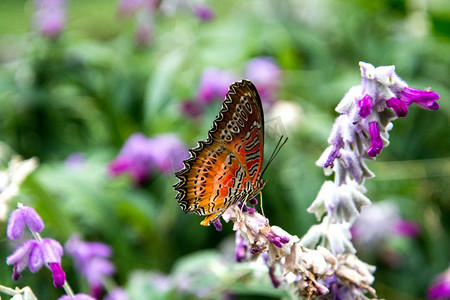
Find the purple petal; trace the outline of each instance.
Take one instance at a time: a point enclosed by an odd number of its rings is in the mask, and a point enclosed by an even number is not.
[[[250,199],[248,202],[250,205],[254,205],[253,206],[258,204],[258,200],[255,198]]]
[[[213,19],[214,15],[210,7],[206,5],[198,5],[194,7],[193,11],[196,16],[200,19],[204,21],[209,21]]]
[[[328,157],[324,165],[324,168],[333,167],[334,165],[334,160],[339,157],[341,157],[340,151],[340,147],[336,142],[334,145],[333,143],[333,148]]]
[[[86,157],[85,154],[81,153],[73,153],[65,159],[64,163],[67,168],[74,171],[79,170],[82,168],[86,161]]]
[[[250,214],[254,214],[256,211],[256,209],[252,207],[248,207],[247,205],[247,212]]]
[[[151,146],[148,138],[144,135],[140,133],[136,133],[131,135],[124,144],[119,154],[108,166],[108,173],[112,176],[116,176],[127,172],[134,180],[135,184],[141,184],[149,178],[151,174],[153,164],[154,164],[151,151]]]
[[[42,239],[42,248],[44,260],[44,262],[48,264],[51,263],[59,263],[61,259],[63,252],[62,245],[61,247],[60,243],[55,240],[47,238]]]
[[[104,299],[105,300],[128,300],[130,299],[128,295],[123,289],[119,288],[116,288],[108,294]]]
[[[242,236],[239,231],[236,231],[236,243],[235,258],[236,262],[240,262],[244,261],[246,257],[246,253],[248,248],[248,245],[246,241]]]
[[[280,248],[282,248],[284,243],[285,244],[288,243],[290,239],[288,238],[290,237],[282,236],[281,236],[277,234],[271,229],[270,229],[266,232],[262,232],[271,243]]]
[[[151,21],[146,19],[142,19],[142,20],[138,19],[137,29],[136,30],[134,38],[136,45],[141,47],[145,47],[151,44],[154,39],[155,34],[155,30],[154,25]]]
[[[20,238],[23,234],[25,226],[25,222],[22,209],[18,208],[20,209],[15,209],[10,215],[8,222],[7,231],[7,235],[9,239],[14,240]]]
[[[44,229],[44,224],[41,218],[37,213],[32,207],[25,206],[22,208],[24,219],[25,221],[30,230],[36,232],[40,232]]]
[[[19,271],[18,272],[18,268],[17,265],[14,265],[13,268],[13,272],[12,279],[15,281],[21,278],[21,275]]]
[[[33,248],[30,253],[28,265],[30,271],[34,273],[38,271],[42,266],[44,263],[43,253],[42,244],[39,244]]]
[[[372,111],[372,97],[371,99],[370,95],[367,94],[360,100],[359,100],[357,104],[360,109],[358,113],[362,118],[366,118]]]
[[[6,261],[8,265],[14,265],[14,270],[13,279],[16,278],[20,277],[20,272],[22,272],[29,264],[30,257],[30,253],[32,252],[35,247],[39,247],[39,243],[35,240],[31,240],[27,241],[22,245],[18,248],[16,250],[12,255],[8,256]]]
[[[440,98],[439,94],[435,92],[428,90],[421,90],[405,87],[400,93],[400,100],[404,101],[408,106],[415,103],[421,107],[430,110],[435,110],[439,109],[439,104],[435,101]]]
[[[105,259],[101,258],[92,258],[89,262],[89,264],[85,265],[82,271],[83,274],[86,278],[88,282],[91,286],[101,285],[105,276],[109,276],[115,273],[115,266],[109,261]]]
[[[407,115],[408,111],[408,107],[405,102],[404,102],[397,98],[393,97],[386,101],[386,105],[394,110],[397,116],[400,117],[404,117]]]
[[[36,25],[42,33],[46,36],[50,38],[54,38],[60,35],[61,32],[65,26],[65,0],[35,0],[36,8],[34,18]]]
[[[186,115],[190,116],[192,118],[197,118],[203,114],[204,107],[202,104],[202,103],[191,101],[183,101],[181,104],[181,112]]]
[[[149,146],[151,150],[151,156],[154,163],[159,171],[164,174],[170,174],[183,168],[183,161],[189,157],[189,154],[184,144],[179,138],[176,134],[169,133],[167,134],[162,134],[154,137],[149,140]]]
[[[369,125],[370,141],[371,145],[367,152],[369,156],[374,157],[376,157],[381,151],[383,147],[383,142],[380,135],[377,122],[370,122]]]
[[[62,266],[58,263],[49,263],[49,266],[52,272],[53,282],[53,283],[56,288],[60,288],[64,285],[66,276],[65,273],[61,267]]]
[[[264,104],[272,105],[275,101],[275,96],[278,92],[281,80],[281,70],[272,57],[265,57],[263,56],[254,58],[248,61],[246,69],[246,74],[247,78],[253,82],[257,88],[260,96]]]
[[[213,224],[216,230],[218,231],[222,231],[222,224],[220,220],[221,219],[218,219],[214,221]]]
[[[450,272],[448,269],[445,273],[441,274],[435,279],[435,283],[429,288],[427,294],[429,299],[450,299]]]
[[[209,67],[204,70],[201,77],[197,94],[197,99],[200,103],[207,104],[211,103],[216,99],[223,99],[227,93],[230,85],[234,80],[232,79],[235,77],[231,72],[222,70],[215,68]]]
[[[112,251],[111,247],[103,243],[97,242],[86,242],[86,244],[89,248],[90,255],[93,256],[106,257],[104,258],[109,257],[112,255]]]
[[[66,241],[65,247],[66,251],[77,261],[79,265],[83,265],[89,263],[90,259],[97,257],[107,257],[111,256],[112,250],[109,246],[103,243],[95,242],[86,242],[81,240],[77,234],[73,234],[67,242]]]
[[[420,227],[418,223],[413,221],[401,219],[396,224],[395,222],[394,227],[393,229],[396,234],[401,236],[412,237],[417,237],[420,233]]]
[[[274,273],[275,272],[275,268],[276,267],[272,266],[270,267],[269,268],[269,275],[272,283],[275,288],[278,288],[280,284],[280,280],[276,277]]]
[[[120,0],[118,7],[119,14],[125,17],[128,17],[133,15],[142,5],[142,0]]]

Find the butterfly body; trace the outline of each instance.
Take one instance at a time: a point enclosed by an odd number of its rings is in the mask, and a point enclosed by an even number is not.
[[[260,97],[255,87],[250,81],[242,80],[231,85],[223,103],[223,105],[210,130],[206,141],[200,141],[197,147],[190,150],[191,157],[184,161],[185,168],[175,174],[179,181],[174,187],[178,192],[176,197],[184,212],[193,212],[206,218],[200,224],[206,226],[217,219],[232,205],[238,202],[246,202],[260,192],[266,182],[260,178],[262,166],[264,141],[264,117]]]

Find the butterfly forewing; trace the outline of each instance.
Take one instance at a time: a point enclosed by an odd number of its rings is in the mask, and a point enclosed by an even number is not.
[[[227,94],[221,110],[215,120],[211,129],[208,133],[208,140],[199,142],[196,148],[190,150],[191,157],[184,162],[185,168],[175,174],[180,181],[173,187],[178,191],[177,198],[184,212],[193,212],[207,217],[200,224],[207,225],[222,215],[225,210],[233,204],[239,201],[246,201],[258,188],[262,164],[264,139],[264,123],[262,106],[257,90],[250,81],[244,81],[234,83]]]

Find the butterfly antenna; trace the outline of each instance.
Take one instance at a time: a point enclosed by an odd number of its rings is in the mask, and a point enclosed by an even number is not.
[[[282,135],[279,140],[268,161],[261,174],[261,178],[262,176],[268,167],[272,162],[278,154],[281,149],[286,143],[288,139],[288,137],[287,136],[284,140],[284,136]]]

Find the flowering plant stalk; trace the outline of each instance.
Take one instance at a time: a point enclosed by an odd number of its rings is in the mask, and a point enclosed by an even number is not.
[[[273,285],[277,287],[283,284],[292,295],[299,295],[306,298],[367,299],[366,294],[376,297],[376,292],[371,286],[374,280],[375,267],[360,261],[356,255],[356,251],[351,241],[350,227],[358,217],[363,206],[368,206],[371,202],[365,195],[364,180],[374,176],[365,163],[366,160],[373,160],[389,142],[388,132],[392,127],[392,121],[399,117],[406,117],[409,106],[414,103],[427,110],[437,110],[439,95],[429,90],[419,90],[411,88],[395,74],[395,66],[383,66],[376,68],[368,63],[360,62],[362,80],[361,85],[352,87],[337,106],[336,111],[341,114],[336,120],[328,141],[330,145],[318,160],[317,165],[324,168],[326,176],[334,173],[334,181],[325,181],[316,198],[307,211],[315,214],[318,220],[322,219],[320,224],[312,226],[302,239],[288,233],[279,227],[270,225],[269,220],[252,208],[239,203],[229,208],[222,216],[227,223],[231,220],[234,224],[233,230],[237,231],[236,244],[236,261],[252,259],[267,264]],[[220,230],[220,221],[213,224]],[[254,199],[250,204],[256,204]]]
[[[21,276],[21,272],[28,268],[31,272],[35,273],[44,265],[50,269],[52,273],[54,286],[57,288],[64,288],[66,294],[58,299],[63,300],[67,299],[90,300],[98,299],[102,293],[103,286],[103,282],[106,281],[106,277],[113,274],[115,270],[115,266],[107,259],[111,254],[111,250],[109,246],[105,244],[96,242],[83,242],[78,235],[73,235],[65,245],[67,251],[74,259],[76,264],[76,268],[87,280],[91,288],[91,292],[92,296],[84,294],[74,294],[70,286],[66,280],[66,276],[61,266],[61,258],[63,254],[63,248],[60,243],[55,240],[41,237],[40,232],[44,229],[44,224],[41,218],[33,208],[18,203],[18,208],[11,213],[8,223],[7,232],[8,239],[15,240],[21,238],[24,233],[25,225],[29,228],[34,238],[26,241],[12,254],[8,256],[6,261],[8,265],[13,265],[13,280],[18,280]],[[21,289],[13,289],[6,287],[0,285],[0,292],[22,299],[37,299],[29,287]],[[125,300],[129,298],[120,288],[116,288],[104,299],[121,299]]]
[[[17,241],[23,239],[26,226],[34,238],[26,240],[6,259],[6,263],[13,266],[12,280],[17,280],[21,277],[21,273],[27,268],[34,274],[44,266],[52,271],[53,283],[56,288],[63,288],[67,294],[58,299],[94,300],[95,298],[85,294],[74,294],[66,279],[65,273],[61,266],[61,258],[63,254],[63,248],[59,242],[53,239],[40,237],[44,227],[44,222],[34,208],[18,203],[16,208],[9,216],[7,227],[7,237],[11,240]],[[77,270],[88,280],[92,292],[97,298],[102,291],[102,284],[106,277],[114,272],[115,266],[106,259],[111,253],[109,246],[101,243],[88,243],[81,241],[79,237],[75,235],[66,243],[66,251],[75,258]],[[23,162],[18,157],[13,157],[7,171],[0,173],[3,183],[0,192],[1,205],[6,207],[7,203],[13,196],[17,195],[22,181],[37,167],[37,160],[33,158]],[[32,300],[37,298],[29,287],[19,288],[14,289],[0,285],[0,292],[11,296],[15,299],[21,299]],[[104,299],[128,299],[126,295],[117,287]]]
[[[8,265],[13,265],[13,273],[12,278],[17,281],[21,276],[21,272],[28,267],[31,272],[35,273],[44,265],[50,269],[52,273],[54,286],[57,288],[63,287],[68,295],[73,295],[72,291],[65,279],[65,273],[61,267],[61,257],[63,253],[63,248],[57,241],[49,238],[42,238],[40,234],[44,227],[42,219],[32,207],[24,206],[18,202],[18,208],[11,213],[8,223],[7,232],[8,239],[16,240],[22,237],[24,233],[25,225],[29,228],[34,238],[26,241],[12,254],[8,256],[6,261]]]

